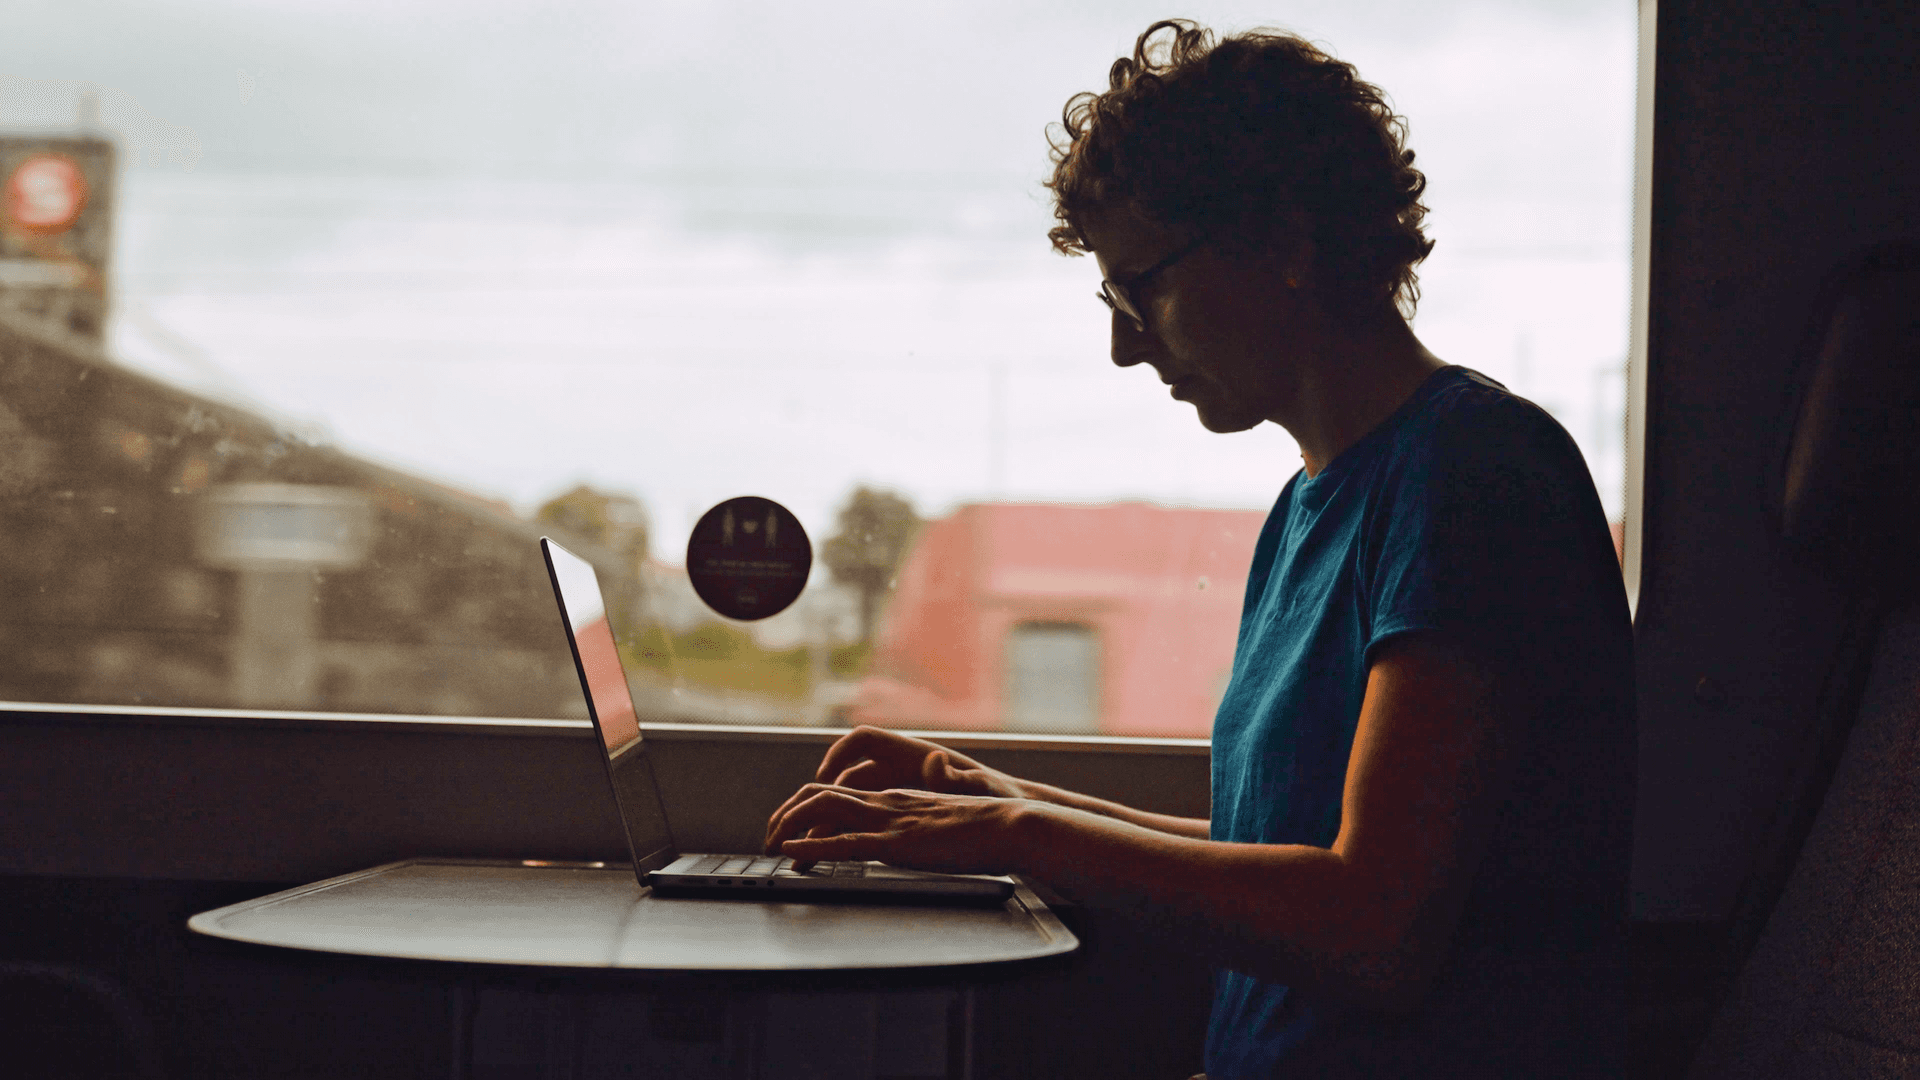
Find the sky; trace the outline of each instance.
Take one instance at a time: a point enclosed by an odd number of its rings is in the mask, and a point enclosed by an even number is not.
[[[856,482],[899,489],[928,514],[984,498],[1265,507],[1298,464],[1297,449],[1279,428],[1213,437],[1147,373],[1110,367],[1094,265],[1047,249],[1046,128],[1071,93],[1101,86],[1106,68],[1162,10],[1127,0],[1098,2],[412,4],[355,0],[13,1],[0,51],[0,131],[71,129],[85,100],[122,147],[110,349],[126,364],[259,410],[343,449],[513,503],[524,512],[578,481],[638,495],[654,517],[657,553],[670,559],[700,510],[734,494],[787,501],[818,536]],[[1617,508],[1620,369],[1626,349],[1634,19],[1632,3],[1348,3],[1194,4],[1186,13],[1215,28],[1281,25],[1321,42],[1390,92],[1429,180],[1431,257],[1415,329],[1437,354],[1503,379],[1555,412],[1587,451],[1603,494]]]

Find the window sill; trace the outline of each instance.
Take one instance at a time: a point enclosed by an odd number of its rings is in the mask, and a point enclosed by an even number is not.
[[[625,846],[589,724],[585,721],[0,703],[0,873],[292,883],[315,880],[413,855],[623,861]],[[686,850],[757,850],[767,817],[795,788],[811,780],[824,748],[842,729],[648,724],[660,789],[679,843]],[[1207,813],[1209,760],[1204,740],[970,732],[932,736],[1013,774],[1166,813],[1201,817]]]
[[[497,734],[553,735],[571,731],[583,735],[591,729],[589,720],[557,718],[504,718],[317,711],[255,710],[18,702],[0,702],[0,722],[42,720],[208,726],[226,725],[291,728],[368,728]],[[1052,733],[902,730],[902,734],[934,740],[955,749],[1209,755],[1210,745],[1207,739]],[[659,743],[780,743],[828,746],[846,733],[844,728],[666,723],[642,724],[645,738]]]

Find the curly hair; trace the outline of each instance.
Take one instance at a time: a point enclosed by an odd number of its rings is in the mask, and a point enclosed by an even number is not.
[[[1054,172],[1045,185],[1054,193],[1057,225],[1048,232],[1055,249],[1071,255],[1090,251],[1081,226],[1090,211],[1130,204],[1156,223],[1193,229],[1243,253],[1270,248],[1305,222],[1316,248],[1316,285],[1329,311],[1359,321],[1374,321],[1393,309],[1410,319],[1419,296],[1416,266],[1434,247],[1423,231],[1425,179],[1405,145],[1406,126],[1378,87],[1361,80],[1354,68],[1293,34],[1261,29],[1227,37],[1215,46],[1211,32],[1186,19],[1157,21],[1138,37],[1133,54],[1112,64],[1107,92],[1075,94],[1063,110],[1064,135],[1049,125]],[[1154,39],[1170,28],[1172,39]]]

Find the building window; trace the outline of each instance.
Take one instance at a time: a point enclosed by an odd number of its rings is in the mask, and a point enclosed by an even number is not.
[[[1013,732],[1090,733],[1100,730],[1100,641],[1094,628],[1076,623],[1033,622],[1016,625],[1008,635],[1005,653],[1003,727]]]

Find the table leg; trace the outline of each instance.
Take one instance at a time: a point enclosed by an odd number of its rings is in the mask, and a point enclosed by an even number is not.
[[[542,994],[543,1017],[542,1048],[545,1064],[544,1075],[552,1080],[579,1080],[583,1070],[588,1022],[586,999],[582,996],[556,987],[549,987]]]
[[[448,989],[450,1041],[449,1052],[451,1080],[471,1080],[474,1018],[476,1005],[475,989],[470,980],[453,980]]]
[[[955,1006],[958,1019],[953,1058],[954,1067],[952,1071],[957,1080],[973,1080],[975,1005],[975,989],[970,986],[962,989],[958,994]]]

